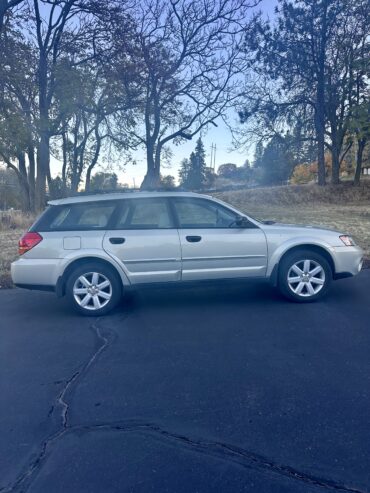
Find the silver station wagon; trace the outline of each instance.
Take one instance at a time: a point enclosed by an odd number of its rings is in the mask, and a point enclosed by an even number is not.
[[[58,296],[66,295],[75,308],[85,315],[103,315],[115,307],[128,288],[145,284],[197,282],[247,278],[267,278],[286,298],[299,302],[314,301],[326,294],[333,280],[355,275],[361,270],[363,252],[347,234],[324,229],[257,221],[217,199],[193,193],[167,192],[129,192],[81,196],[52,201],[46,210],[19,242],[20,258],[12,264],[12,277],[15,285],[24,288],[55,291]]]

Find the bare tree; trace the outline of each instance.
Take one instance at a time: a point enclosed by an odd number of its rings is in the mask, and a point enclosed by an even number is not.
[[[61,141],[63,154],[62,179],[65,189],[69,188],[73,192],[77,192],[84,172],[86,172],[86,183],[85,188],[89,190],[92,171],[97,164],[105,141],[111,136],[108,118],[115,110],[115,99],[108,81],[104,78],[100,66],[87,65],[82,67],[76,67],[63,70],[64,76],[64,84],[61,84],[56,92],[56,102],[65,117],[60,129],[61,133],[57,137],[57,145]],[[76,85],[81,89],[77,93],[74,89]],[[67,94],[71,94],[67,103],[66,100]],[[66,112],[65,105],[69,105]]]
[[[4,20],[6,13],[23,2],[25,0],[0,0],[0,32],[1,32],[4,22]]]
[[[0,159],[6,163],[7,167],[12,169],[18,178],[22,192],[22,203],[25,210],[33,210],[35,201],[35,155],[34,150],[36,138],[35,108],[36,104],[35,77],[35,60],[32,48],[24,42],[19,32],[13,29],[12,24],[16,25],[18,19],[14,19],[14,23],[8,23],[3,31],[2,42],[0,46],[0,55],[2,62],[0,66]]]
[[[36,207],[41,210],[45,205],[46,182],[47,177],[50,183],[50,165],[51,109],[55,90],[56,80],[56,68],[61,51],[62,36],[66,28],[66,24],[73,17],[76,0],[68,0],[57,2],[52,2],[37,0],[33,0],[33,13],[36,25],[32,27],[36,34],[36,42],[38,50],[38,101],[39,123],[39,139],[37,157],[37,168],[36,191],[37,202]],[[40,11],[41,3],[48,7],[49,11],[46,22]]]
[[[247,27],[250,19],[249,10],[258,4],[259,0],[205,0],[201,2],[194,0],[143,0],[128,11],[137,26],[134,38],[129,38],[120,31],[120,19],[117,20],[115,35],[116,47],[121,46],[121,51],[132,60],[137,75],[128,86],[128,91],[135,90],[136,108],[143,116],[129,132],[134,138],[137,144],[146,147],[147,172],[141,188],[154,188],[160,185],[161,155],[166,145],[191,139],[198,133],[224,115],[229,107],[234,103],[240,90],[238,76],[245,67],[241,62],[240,51],[241,34]],[[122,73],[121,78],[126,86],[125,80],[126,73]]]

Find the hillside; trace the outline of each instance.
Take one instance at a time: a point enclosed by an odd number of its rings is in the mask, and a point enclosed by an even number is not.
[[[331,205],[340,203],[344,205],[349,204],[370,206],[370,182],[367,181],[358,187],[354,187],[350,184],[343,184],[336,186],[329,185],[325,187],[320,187],[316,185],[296,185],[259,188],[215,193],[214,195],[226,201],[231,201],[235,206],[237,203],[252,205],[286,206],[297,205],[303,205],[314,206],[322,204],[326,204]]]

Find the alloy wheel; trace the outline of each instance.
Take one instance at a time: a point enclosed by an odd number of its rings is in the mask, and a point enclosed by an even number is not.
[[[325,270],[316,260],[304,259],[296,262],[291,266],[288,272],[287,279],[288,285],[292,292],[297,295],[303,297],[310,297],[319,293],[325,285]]]
[[[103,274],[96,272],[88,272],[78,277],[75,282],[73,288],[73,295],[75,300],[79,306],[87,310],[91,310],[92,311],[101,309],[107,305],[111,299],[112,295],[112,285],[110,280]]]

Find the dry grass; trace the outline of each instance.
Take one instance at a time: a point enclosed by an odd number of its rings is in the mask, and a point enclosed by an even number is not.
[[[367,256],[370,257],[370,182],[357,188],[347,185],[322,189],[316,186],[299,186],[279,187],[218,193],[214,195],[230,203],[250,215],[263,220],[270,219],[281,222],[300,224],[310,224],[332,228],[351,234],[365,251]],[[12,287],[10,276],[10,264],[17,256],[17,244],[19,238],[35,219],[14,211],[11,218],[0,220],[0,288]]]
[[[10,265],[13,260],[17,257],[17,246],[19,238],[23,234],[24,230],[16,230],[4,231],[0,231],[0,288],[8,288],[12,287],[12,284],[10,276]]]
[[[10,263],[17,258],[18,250],[18,241],[21,236],[31,225],[34,222],[35,216],[26,214],[19,211],[9,211],[5,212],[0,212],[0,289],[5,288],[12,287],[12,284],[10,276]]]
[[[354,187],[350,184],[344,184],[337,186],[318,187],[317,185],[297,185],[249,189],[237,191],[221,192],[213,194],[224,200],[234,204],[259,206],[264,205],[282,207],[296,205],[303,209],[303,206],[330,205],[334,205],[341,204],[345,206],[349,204],[356,205],[362,205],[370,207],[370,181],[362,184],[358,187]]]
[[[0,210],[0,231],[6,231],[18,229],[27,230],[34,221],[35,217],[34,215],[30,214],[23,213],[19,211],[11,211],[1,212]]]

